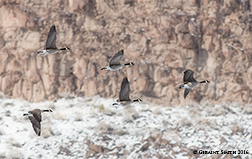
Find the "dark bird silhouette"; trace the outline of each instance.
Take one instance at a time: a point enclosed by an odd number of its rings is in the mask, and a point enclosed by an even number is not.
[[[179,89],[184,88],[185,88],[184,94],[184,98],[186,98],[187,94],[188,95],[192,88],[196,87],[197,86],[202,83],[210,83],[208,82],[210,81],[206,80],[199,82],[195,80],[193,76],[194,72],[191,70],[189,69],[185,71],[184,74],[183,80],[184,84],[180,85]]]
[[[110,70],[115,71],[120,69],[124,67],[125,66],[130,65],[134,65],[134,63],[132,62],[124,64],[121,64],[120,62],[124,54],[124,52],[125,51],[121,50],[115,54],[112,58],[109,63],[109,66],[107,66],[100,69],[103,70]]]
[[[52,110],[51,109],[47,110],[33,109],[35,110],[27,111],[29,112],[22,115],[24,116],[28,116],[29,119],[32,124],[34,130],[37,135],[40,136],[41,131],[41,127],[40,123],[42,119],[41,114],[43,112],[52,112]]]
[[[118,103],[114,103],[113,105],[119,105],[117,104],[120,103],[121,105],[125,106],[130,104],[134,102],[138,102],[142,101],[139,97],[139,99],[132,100],[129,98],[130,88],[129,82],[127,78],[128,77],[125,77],[122,82],[121,85],[121,89],[119,95],[119,99],[117,101]]]
[[[53,54],[57,53],[62,50],[69,50],[71,49],[67,47],[59,49],[56,46],[56,29],[54,24],[52,27],[51,25],[50,31],[49,31],[46,43],[44,50],[40,51],[37,52],[38,55],[42,54],[45,55],[49,54]]]

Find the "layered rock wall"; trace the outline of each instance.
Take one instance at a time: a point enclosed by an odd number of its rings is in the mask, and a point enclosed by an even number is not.
[[[121,81],[126,75],[130,81],[132,98],[140,97],[144,100],[166,105],[181,104],[186,102],[207,100],[215,102],[230,101],[245,103],[251,102],[252,72],[252,54],[251,49],[252,15],[251,8],[252,0],[235,1],[231,0],[190,0],[186,1],[178,0],[151,1],[131,0],[57,0],[53,1],[47,0],[2,0],[0,4],[0,90],[12,98],[20,98],[35,102],[45,100],[52,100],[65,95],[90,96],[99,95],[103,97],[118,97]],[[52,24],[56,24],[57,34],[57,47],[69,46],[73,54],[66,52],[43,57],[35,55],[37,51],[43,49],[49,29]],[[197,88],[189,94],[186,100],[183,99],[183,90],[179,90],[178,86],[182,83],[183,73],[187,69],[195,70],[195,78],[199,80],[207,79],[211,81],[210,84],[205,84]],[[112,56],[120,49],[124,49],[123,62],[133,61],[135,65],[116,72],[101,71],[100,68],[107,65]]]

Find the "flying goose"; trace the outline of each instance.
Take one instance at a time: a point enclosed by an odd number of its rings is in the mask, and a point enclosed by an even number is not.
[[[127,65],[134,65],[134,63],[132,62],[124,64],[121,64],[120,62],[124,54],[124,50],[121,50],[117,53],[116,53],[110,61],[109,64],[110,65],[100,69],[103,70],[110,70],[115,71],[120,69]]]
[[[41,118],[42,118],[41,115],[42,112],[52,112],[52,110],[51,109],[47,110],[33,109],[35,110],[27,111],[29,112],[22,115],[24,116],[28,116],[28,117],[32,124],[34,130],[37,135],[40,136],[41,130],[41,124],[40,126]]]
[[[119,100],[118,98],[117,102],[120,102],[121,105],[125,106],[130,104],[134,102],[137,102],[142,101],[139,97],[139,99],[132,100],[129,98],[130,88],[129,82],[127,78],[128,77],[125,77],[122,82],[121,85],[121,89],[119,93]],[[113,105],[118,105],[118,103],[113,103]]]
[[[179,89],[184,88],[185,88],[184,94],[184,98],[186,98],[186,97],[191,90],[193,88],[197,86],[202,83],[210,83],[208,82],[210,81],[206,80],[199,82],[195,80],[193,76],[194,72],[191,70],[189,69],[185,71],[184,74],[183,80],[184,84],[180,85],[179,88]]]
[[[69,50],[71,49],[67,47],[59,49],[56,46],[56,29],[54,24],[52,27],[51,25],[50,31],[49,31],[45,47],[45,49],[41,51],[38,51],[37,54],[39,55],[44,54],[42,55],[53,54],[60,52],[58,51],[65,50]]]

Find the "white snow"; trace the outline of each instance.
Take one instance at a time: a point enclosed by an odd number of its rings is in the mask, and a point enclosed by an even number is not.
[[[173,106],[167,107],[145,103],[135,103],[130,106],[125,107],[121,106],[112,106],[116,99],[104,99],[99,97],[87,98],[81,98],[77,97],[73,99],[60,99],[55,102],[49,101],[34,103],[13,99],[0,99],[0,157],[7,158],[74,158],[85,158],[89,150],[88,143],[90,142],[110,150],[106,153],[102,153],[93,158],[139,158],[158,158],[157,155],[168,156],[172,158],[192,158],[190,155],[194,149],[208,151],[218,151],[225,150],[229,151],[246,150],[250,154],[240,154],[241,158],[252,158],[252,141],[251,137],[252,129],[252,115],[244,113],[242,106],[236,103],[213,105],[206,102],[200,105],[195,103],[185,106]],[[41,125],[42,129],[40,137],[36,136],[29,120],[22,114],[36,108],[43,109],[53,109],[52,113],[43,112]],[[243,129],[234,134],[231,128],[233,125],[237,125]],[[146,151],[141,149],[152,138],[156,139],[150,144]],[[215,155],[207,154],[199,154],[198,157],[203,158],[208,158]],[[155,144],[161,140],[169,142],[161,144],[158,148]],[[221,142],[220,138],[224,138],[227,142]],[[156,137],[161,134],[161,138]],[[115,155],[120,154],[120,156]]]

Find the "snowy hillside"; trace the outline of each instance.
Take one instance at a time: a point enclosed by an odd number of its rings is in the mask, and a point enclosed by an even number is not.
[[[252,158],[252,109],[251,105],[242,106],[234,103],[224,103],[220,105],[213,105],[207,102],[200,105],[196,104],[191,104],[187,106],[180,106],[166,107],[149,104],[144,102],[133,104],[127,107],[117,106],[111,106],[115,99],[106,99],[95,97],[91,99],[86,98],[61,99],[55,102],[51,101],[36,103],[11,99],[0,99],[1,112],[0,121],[0,158],[56,158],[54,159],[71,158],[152,158],[202,158],[217,157],[217,154],[194,154],[192,150],[217,151],[232,151],[245,150],[245,154],[218,154],[218,158]],[[23,113],[35,108],[44,109],[52,108],[53,113],[42,113],[42,130],[40,138],[34,132],[31,124],[27,117],[23,117]]]

